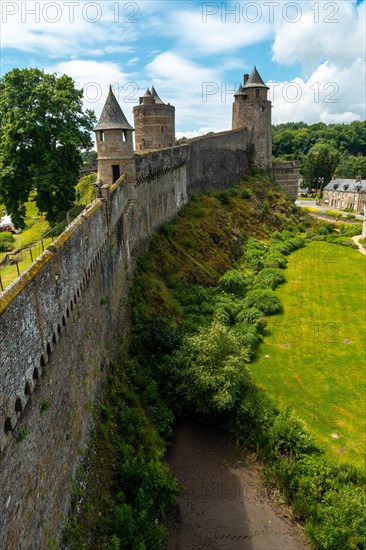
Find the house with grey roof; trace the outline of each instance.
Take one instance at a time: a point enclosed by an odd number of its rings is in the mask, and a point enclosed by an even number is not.
[[[330,208],[334,208],[342,210],[345,209],[351,209],[356,212],[363,213],[366,197],[366,181],[359,176],[354,179],[348,179],[334,178],[324,187],[323,192],[322,205]]]

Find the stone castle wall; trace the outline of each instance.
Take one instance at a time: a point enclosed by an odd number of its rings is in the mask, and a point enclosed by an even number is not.
[[[128,278],[133,269],[133,254],[146,244],[151,233],[164,221],[173,217],[188,200],[188,195],[208,189],[228,187],[246,173],[245,138],[243,131],[232,134],[197,140],[190,144],[135,156],[136,182],[122,178],[110,188],[102,188],[103,198],[95,200],[39,258],[36,262],[2,293],[0,303],[1,356],[0,361],[0,485],[0,548],[15,549],[45,548],[59,537],[67,515],[71,493],[71,481],[81,455],[86,448],[92,422],[91,409],[102,389],[105,366],[112,355],[117,333],[123,333],[123,301],[128,291]],[[225,140],[229,145],[225,161]]]
[[[99,199],[75,221],[47,251],[2,294],[0,304],[1,351],[0,368],[1,394],[0,400],[1,444],[0,477],[0,547],[8,549],[47,548],[51,541],[57,538],[64,524],[70,501],[71,481],[81,452],[85,450],[92,420],[91,409],[101,389],[105,364],[111,352],[113,328],[119,315],[121,298],[126,294],[127,254],[123,234],[123,215],[129,207],[128,186],[122,182],[110,190],[109,202]]]
[[[296,200],[298,193],[300,174],[299,170],[300,166],[300,161],[276,161],[272,163],[273,177],[276,182],[293,200]]]
[[[128,282],[133,271],[134,257],[159,225],[176,214],[192,194],[214,189],[226,189],[243,177],[248,170],[247,135],[245,128],[191,141],[187,144],[155,152],[135,154],[136,174],[127,181],[123,176],[113,187],[101,188],[103,198],[95,200],[41,256],[37,261],[4,291],[0,298],[0,487],[0,548],[17,549],[45,548],[58,539],[67,515],[71,493],[71,481],[81,455],[85,451],[92,422],[91,408],[102,391],[105,368],[119,338],[123,337],[125,308],[123,304],[128,292]]]

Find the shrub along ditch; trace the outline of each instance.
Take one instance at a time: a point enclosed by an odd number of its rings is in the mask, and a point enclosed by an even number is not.
[[[274,232],[266,243],[251,236],[243,245],[243,253],[234,266],[221,277],[216,287],[207,288],[197,285],[172,285],[169,298],[160,296],[166,307],[164,314],[159,321],[159,337],[152,330],[151,319],[145,319],[148,332],[134,331],[133,350],[146,350],[146,336],[149,352],[138,358],[156,379],[160,393],[176,417],[189,415],[226,425],[236,446],[254,451],[264,460],[263,476],[268,485],[278,487],[292,505],[294,516],[305,523],[305,532],[314,548],[334,550],[366,548],[365,503],[365,480],[363,475],[350,465],[337,465],[331,462],[307,430],[305,423],[288,409],[280,412],[270,398],[254,384],[245,366],[252,359],[266,326],[265,315],[280,313],[282,308],[274,289],[285,281],[286,256],[306,243],[304,237],[289,231]],[[133,310],[137,312],[142,294],[134,294]],[[140,325],[135,318],[134,326]],[[270,264],[277,267],[263,267]]]

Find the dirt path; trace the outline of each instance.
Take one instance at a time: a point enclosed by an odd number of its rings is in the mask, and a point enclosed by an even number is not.
[[[258,465],[243,466],[238,456],[229,448],[224,435],[206,426],[198,426],[191,423],[184,423],[176,427],[174,444],[167,458],[172,472],[187,489],[179,500],[179,508],[175,516],[170,518],[169,533],[166,546],[167,550],[305,550],[309,548],[300,527],[285,516],[285,510],[276,507],[264,496],[259,483]]]
[[[362,237],[362,235],[360,235],[352,237],[352,240],[356,243],[358,247],[360,252],[365,255],[366,255],[366,249],[358,242]]]

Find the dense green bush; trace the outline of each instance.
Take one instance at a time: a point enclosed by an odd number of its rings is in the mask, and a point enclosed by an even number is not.
[[[241,302],[235,299],[231,299],[230,295],[225,294],[219,295],[213,312],[213,318],[223,324],[229,326],[233,325],[236,321],[237,314],[238,314],[241,308]]]
[[[336,234],[333,234],[329,235],[315,235],[310,239],[313,241],[323,241],[344,246],[350,247],[356,249],[358,248],[354,241],[350,238]]]
[[[350,224],[342,224],[339,229],[341,235],[343,236],[352,237],[357,235],[361,235],[362,231],[362,224],[360,223],[352,223]]]
[[[265,255],[268,250],[268,246],[260,240],[250,237],[246,242],[244,246],[244,251],[241,260],[243,262],[250,268],[257,272],[263,268],[263,259]]]
[[[305,527],[305,532],[316,550],[334,550],[345,549],[353,550],[366,548],[366,516],[365,493],[361,488],[350,484],[346,484],[326,493],[322,501],[315,509],[311,516],[306,520]]]
[[[10,232],[3,232],[1,233],[0,234],[0,252],[7,252],[11,251],[14,247],[15,240],[13,234]]]
[[[243,364],[251,359],[252,353],[243,344],[243,340],[239,333],[228,327],[218,321],[214,321],[209,327],[201,330],[196,334],[186,337],[181,347],[176,354],[175,373],[178,392],[193,412],[208,414],[229,410],[233,408],[240,394],[240,388],[249,376]]]
[[[315,227],[314,229],[308,231],[307,234],[307,238],[311,238],[315,235],[326,235],[331,234],[335,232],[335,229],[334,224],[326,222],[319,222]]]
[[[342,213],[338,211],[326,210],[325,212],[326,214],[335,218],[341,218],[343,217]]]
[[[238,314],[236,320],[239,322],[243,322],[251,324],[255,324],[258,320],[259,319],[263,318],[263,312],[256,308],[252,307],[250,308],[242,308]]]
[[[328,242],[332,242],[339,245],[346,246],[351,248],[358,249],[358,247],[352,239],[346,237],[340,236],[335,238]]]
[[[276,412],[274,404],[270,397],[263,391],[257,388],[253,383],[249,383],[243,392],[242,398],[234,414],[230,420],[230,431],[237,448],[242,449],[243,448],[257,452],[260,455],[265,456],[269,453],[268,440],[268,433],[273,423]]]
[[[321,449],[309,433],[303,420],[293,415],[291,409],[289,407],[276,416],[269,432],[269,436],[270,446],[273,452],[280,458],[287,456],[297,458],[305,454],[320,453]]]
[[[263,268],[256,276],[254,282],[254,286],[264,286],[269,288],[273,290],[286,281],[285,275],[284,275],[282,270],[273,268]]]
[[[287,260],[285,256],[276,250],[272,250],[265,256],[264,261],[264,267],[267,268],[276,268],[285,269],[287,266]]]
[[[273,291],[269,289],[258,289],[250,291],[242,302],[243,308],[255,308],[261,311],[266,315],[271,315],[283,312],[282,311],[282,307],[279,299]]]
[[[296,237],[289,238],[283,241],[275,241],[271,244],[271,248],[276,251],[284,255],[289,255],[291,252],[304,246],[305,242],[303,238],[298,236]]]
[[[219,285],[225,292],[232,293],[239,296],[244,296],[247,288],[250,282],[250,280],[243,272],[236,269],[228,270],[219,280]]]

